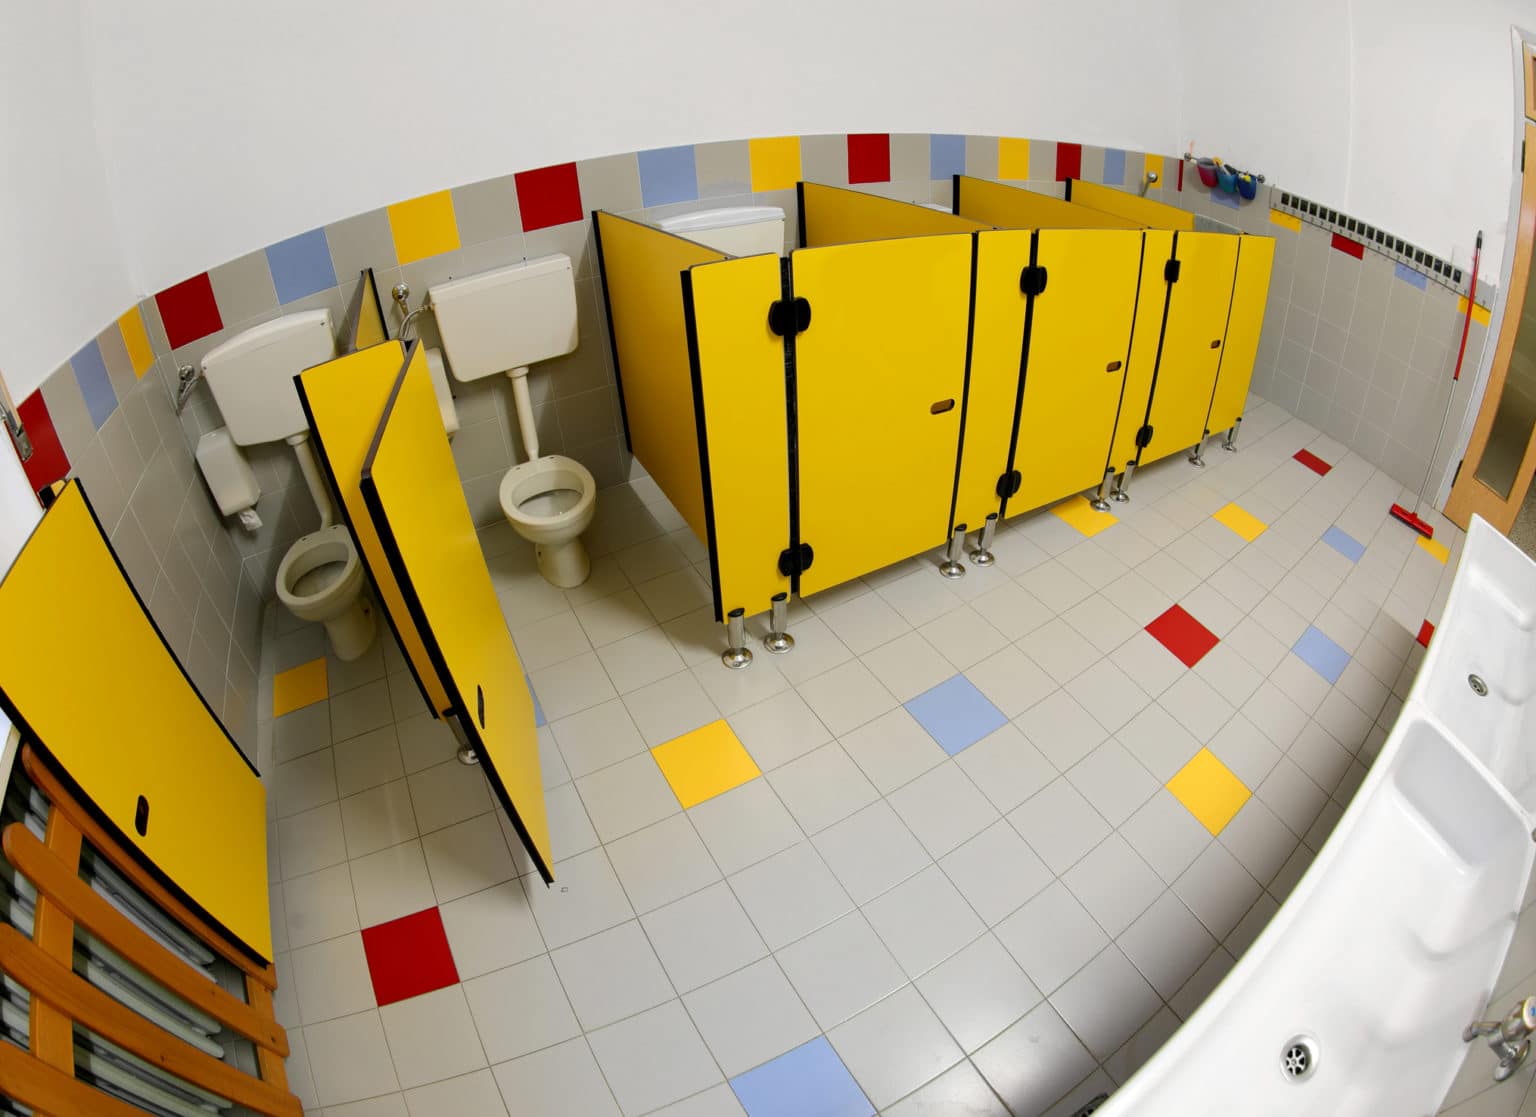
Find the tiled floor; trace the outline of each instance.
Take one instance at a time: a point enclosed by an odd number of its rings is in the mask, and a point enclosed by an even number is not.
[[[262,764],[271,792],[279,1012],[292,1040],[291,1081],[310,1109],[330,1115],[533,1115],[1065,1114],[1130,1075],[1202,1000],[1264,926],[1328,835],[1391,725],[1423,652],[1415,638],[1444,604],[1460,533],[1438,524],[1439,555],[1386,515],[1401,487],[1301,422],[1262,402],[1251,408],[1237,455],[1210,446],[1204,471],[1175,456],[1140,473],[1111,518],[1078,501],[1007,524],[995,542],[996,564],[947,582],[925,556],[816,597],[791,612],[795,650],[729,673],[718,662],[723,632],[710,621],[706,555],[648,480],[603,494],[590,536],[594,574],[578,591],[560,592],[540,580],[525,544],[502,527],[484,533],[499,596],[547,722],[540,734],[558,881],[542,885],[475,769],[457,764],[450,734],[430,718],[388,638],[359,663],[325,662],[322,632],[269,616],[263,700]]]

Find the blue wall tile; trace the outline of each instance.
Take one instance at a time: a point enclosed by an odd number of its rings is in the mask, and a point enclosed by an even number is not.
[[[328,243],[322,229],[315,229],[267,247],[266,254],[279,303],[286,304],[336,286],[337,280]]]
[[[1221,205],[1236,209],[1240,208],[1240,200],[1238,195],[1234,193],[1228,193],[1219,189],[1215,189],[1210,192],[1213,201]]]
[[[639,151],[638,160],[643,205],[647,207],[694,200],[699,197],[694,149],[691,145]]]
[[[965,137],[961,135],[935,134],[930,136],[930,179],[935,180],[947,180],[956,174],[964,174],[966,169],[965,150]]]
[[[1125,184],[1126,162],[1126,151],[1119,149],[1106,149],[1104,153],[1104,160],[1103,183],[1118,186]]]
[[[1428,276],[1418,272],[1404,264],[1400,262],[1395,264],[1394,272],[1396,277],[1422,290],[1427,290]]]
[[[95,428],[99,430],[116,409],[118,401],[114,391],[97,341],[92,340],[71,358],[72,367]]]

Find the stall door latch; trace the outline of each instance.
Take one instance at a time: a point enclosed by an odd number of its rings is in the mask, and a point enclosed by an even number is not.
[[[1170,259],[1165,263],[1164,276],[1167,283],[1171,284],[1177,282],[1180,276],[1180,261],[1176,259]]]
[[[808,543],[802,542],[798,546],[784,549],[778,558],[778,569],[781,575],[788,577],[798,576],[810,568],[814,560],[814,551]]]
[[[768,324],[771,331],[779,336],[792,336],[808,329],[811,321],[811,306],[808,300],[802,296],[791,299],[777,300],[770,304],[768,315]]]
[[[1026,296],[1040,296],[1046,288],[1048,277],[1046,266],[1032,264],[1022,269],[1020,279],[1020,289]]]
[[[1142,426],[1138,431],[1136,435],[1135,443],[1138,448],[1143,449],[1149,445],[1153,437],[1154,431],[1152,425],[1148,424]]]
[[[1000,475],[996,485],[996,492],[999,497],[1005,499],[1015,496],[1020,490],[1022,483],[1021,471],[1013,470]]]

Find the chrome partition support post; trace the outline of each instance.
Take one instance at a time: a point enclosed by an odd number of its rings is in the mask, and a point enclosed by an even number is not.
[[[993,564],[995,559],[991,549],[998,518],[997,512],[988,514],[978,535],[976,547],[969,552],[970,560],[976,565],[985,567]]]
[[[1130,500],[1127,488],[1136,467],[1134,462],[1129,462],[1121,475],[1117,478],[1114,489],[1110,495],[1110,499],[1118,503],[1124,503]]]
[[[1206,464],[1203,458],[1203,452],[1206,436],[1204,433],[1200,440],[1192,447],[1187,460],[1193,465],[1204,468]]]
[[[787,632],[787,603],[788,595],[785,591],[772,596],[771,603],[770,628],[763,641],[764,648],[770,653],[783,654],[793,648],[794,640]]]
[[[722,662],[728,669],[741,669],[750,665],[753,657],[751,651],[746,647],[745,635],[744,608],[737,608],[729,611],[727,624],[728,632],[728,647],[722,654]]]
[[[965,576],[966,567],[959,561],[962,553],[967,529],[965,524],[957,524],[946,549],[944,561],[939,565],[939,572],[946,578],[955,579]]]
[[[1228,431],[1222,445],[1223,450],[1230,452],[1235,452],[1237,448],[1235,441],[1241,425],[1242,419],[1240,417],[1235,420],[1234,424]]]
[[[1094,496],[1090,501],[1091,507],[1100,512],[1108,512],[1110,508],[1108,498],[1115,479],[1115,471],[1111,468],[1106,468],[1104,476]]]
[[[470,743],[466,730],[457,716],[444,718],[458,743],[456,757],[461,764],[468,765],[474,765],[479,763],[479,758],[476,751]]]

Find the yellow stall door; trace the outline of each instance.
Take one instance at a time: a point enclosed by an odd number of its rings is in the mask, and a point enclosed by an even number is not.
[[[1174,233],[1148,229],[1143,235],[1139,285],[1137,290],[1133,332],[1123,391],[1119,404],[1109,466],[1118,473],[1138,458],[1138,434],[1146,424],[1162,338],[1163,317],[1167,306],[1168,284],[1165,277],[1165,269],[1173,254]]]
[[[111,549],[78,482],[70,482],[44,517],[0,585],[0,612],[7,624],[7,638],[0,641],[0,693],[9,716],[85,795],[156,876],[265,963],[273,958],[267,875],[266,805],[263,784],[192,684],[150,620]]]
[[[774,595],[790,590],[790,577],[779,570],[778,557],[790,541],[789,449],[784,339],[769,329],[767,307],[782,296],[780,257],[764,255],[695,266],[683,276],[683,297],[691,361],[716,621],[723,621],[731,610],[742,607],[749,616],[769,608]]]
[[[1152,435],[1137,460],[1142,466],[1201,442],[1219,368],[1236,266],[1238,237],[1226,233],[1178,233],[1174,249],[1179,263],[1178,279],[1169,287],[1167,311],[1148,420]]]
[[[948,234],[800,250],[791,256],[794,295],[808,300],[812,316],[807,329],[795,338],[800,540],[812,548],[813,562],[800,578],[800,592],[808,596],[939,544],[946,538],[954,489],[965,386],[973,236]]]
[[[407,605],[448,690],[453,709],[480,758],[480,766],[546,883],[553,881],[553,861],[540,767],[533,701],[515,648],[506,626],[461,487],[421,345],[413,341],[362,471],[361,487],[372,520]]]
[[[1136,231],[1076,229],[1037,232],[1037,264],[1045,270],[1045,287],[1034,303],[1013,468],[1019,475],[1020,490],[1006,504],[1009,516],[1035,509],[1101,482],[1114,431],[1116,411],[1123,390],[1135,309],[1143,237]]]
[[[1236,275],[1217,380],[1205,429],[1209,432],[1226,430],[1234,426],[1243,414],[1250,385],[1264,318],[1275,249],[1274,237],[1243,235],[1239,239]]]

